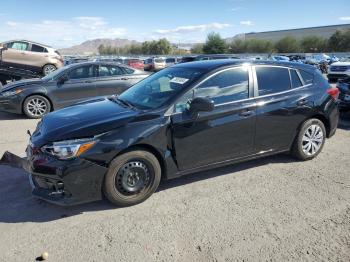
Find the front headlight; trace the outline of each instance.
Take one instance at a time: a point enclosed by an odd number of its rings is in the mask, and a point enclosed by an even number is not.
[[[47,145],[42,147],[42,151],[49,154],[54,156],[62,160],[65,160],[77,157],[82,154],[88,150],[97,143],[97,141],[94,137],[93,139],[80,139],[55,142],[50,145]]]
[[[7,91],[0,94],[4,97],[7,97],[19,94],[20,93],[24,90],[21,89],[17,89],[15,90]]]

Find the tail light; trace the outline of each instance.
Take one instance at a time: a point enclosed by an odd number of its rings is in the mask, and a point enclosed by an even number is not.
[[[327,93],[335,100],[337,100],[339,95],[339,91],[340,92],[338,88],[336,87],[329,87],[331,88],[327,89]]]

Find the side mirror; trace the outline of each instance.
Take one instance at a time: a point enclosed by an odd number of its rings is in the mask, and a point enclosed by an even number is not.
[[[193,114],[197,113],[201,111],[209,112],[214,110],[214,101],[208,98],[200,97],[196,97],[198,98],[195,98],[191,101],[189,111]]]
[[[57,84],[60,85],[64,84],[67,80],[68,82],[68,77],[65,75],[61,76],[57,81]]]

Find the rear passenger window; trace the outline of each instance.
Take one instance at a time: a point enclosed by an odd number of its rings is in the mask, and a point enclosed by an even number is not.
[[[249,80],[248,71],[242,68],[235,68],[233,69],[226,70],[215,75],[204,82],[196,88],[195,93],[195,97],[208,97],[214,100],[215,104],[217,104],[235,101],[248,98],[249,96]]]
[[[46,48],[33,44],[32,43],[31,51],[34,52],[47,52]]]
[[[133,74],[135,71],[132,69],[125,67],[123,68],[126,73],[129,74]]]
[[[259,67],[259,66],[255,68],[257,76],[258,85],[259,91],[259,95],[261,96],[280,92],[285,91],[290,89],[290,84],[289,69],[285,68],[275,67]]]
[[[300,79],[298,74],[297,74],[296,70],[292,70],[292,69],[290,70],[291,78],[292,88],[297,88],[302,86],[303,85]]]
[[[99,68],[99,75],[100,77],[109,76],[113,76],[122,75],[123,73],[123,72],[120,67],[116,66],[106,65],[100,65]]]
[[[313,74],[307,72],[302,70],[299,70],[299,74],[300,73],[302,78],[303,78],[305,85],[310,84],[314,83],[313,82]]]

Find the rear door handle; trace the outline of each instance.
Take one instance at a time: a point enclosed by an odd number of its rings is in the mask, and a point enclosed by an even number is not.
[[[251,115],[252,115],[253,111],[249,110],[244,110],[246,111],[241,111],[243,112],[239,113],[239,116],[243,117],[247,117]]]
[[[306,99],[302,99],[298,101],[297,104],[298,106],[302,106],[308,103],[308,100]]]
[[[128,80],[130,79],[126,77],[122,77],[121,80]]]

